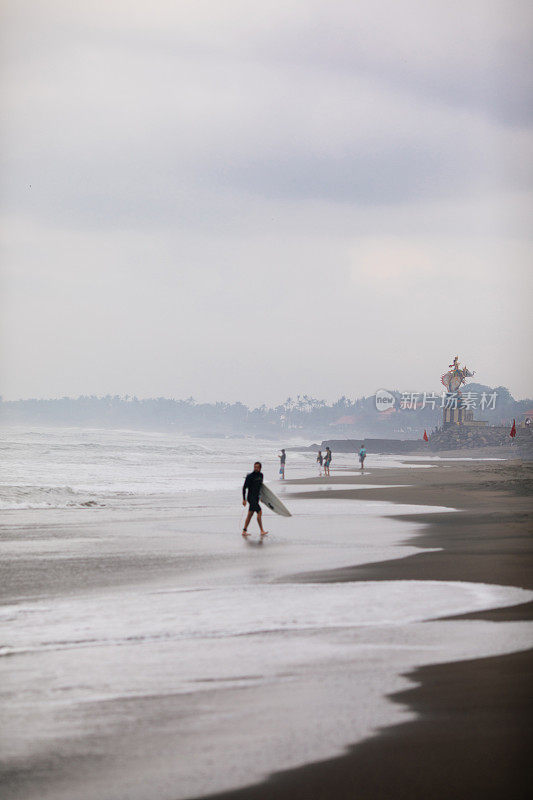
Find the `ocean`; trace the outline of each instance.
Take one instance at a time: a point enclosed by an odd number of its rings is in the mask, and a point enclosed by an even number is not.
[[[273,772],[335,755],[385,726],[409,719],[412,713],[387,697],[409,685],[404,673],[415,666],[509,652],[523,647],[523,623],[496,624],[480,621],[435,622],[439,617],[528,601],[532,593],[515,588],[463,582],[409,581],[303,584],[292,577],[299,573],[404,557],[420,550],[411,542],[418,524],[395,519],[399,507],[387,502],[307,499],[299,488],[278,481],[278,443],[259,439],[195,438],[167,433],[61,428],[12,428],[0,434],[0,689],[3,725],[0,775],[7,798],[182,800],[256,782]],[[242,539],[241,485],[256,459],[262,461],[265,480],[294,514],[289,520],[264,512],[267,541],[261,541],[253,519],[250,542]],[[315,453],[288,451],[287,478],[316,476]],[[334,454],[332,474],[357,469],[356,455]],[[400,457],[368,456],[368,471],[402,463]],[[400,513],[430,510],[423,506],[403,506]]]

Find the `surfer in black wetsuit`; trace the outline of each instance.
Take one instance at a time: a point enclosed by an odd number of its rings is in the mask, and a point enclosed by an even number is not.
[[[254,471],[248,474],[245,479],[242,490],[243,498],[243,506],[246,506],[246,491],[248,492],[247,497],[249,508],[242,534],[245,537],[249,535],[247,531],[248,526],[254,513],[257,513],[257,519],[260,530],[262,536],[266,535],[268,532],[263,529],[262,522],[262,510],[259,501],[261,486],[263,482],[263,475],[261,471],[261,462],[255,462],[254,467]]]

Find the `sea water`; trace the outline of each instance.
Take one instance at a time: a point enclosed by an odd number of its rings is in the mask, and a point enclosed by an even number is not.
[[[256,439],[203,439],[163,433],[66,429],[10,429],[1,435],[0,509],[1,601],[0,685],[4,733],[1,744],[7,798],[188,798],[248,784],[276,771],[334,755],[383,726],[409,718],[410,712],[385,696],[408,685],[402,673],[416,665],[514,651],[532,639],[528,623],[430,622],[444,616],[527,601],[532,594],[515,588],[456,582],[408,581],[308,584],[293,579],[297,573],[400,558],[415,553],[417,525],[393,519],[399,508],[388,502],[294,498],[302,487],[279,482],[276,441]],[[268,540],[242,540],[242,480],[257,459],[262,460],[265,479],[294,513],[290,520],[265,513]],[[287,477],[316,476],[315,453],[288,452]],[[335,454],[331,471],[356,469],[356,456]],[[368,469],[401,464],[401,457],[368,457]],[[430,510],[402,505],[401,514]]]

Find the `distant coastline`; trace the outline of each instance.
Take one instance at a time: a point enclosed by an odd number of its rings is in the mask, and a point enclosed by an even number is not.
[[[391,391],[396,400],[394,409],[383,412],[376,408],[376,395],[353,398],[342,397],[331,403],[305,395],[298,395],[272,407],[263,406],[251,408],[240,402],[199,403],[192,398],[180,399],[160,397],[140,399],[129,395],[84,396],[43,399],[0,400],[0,424],[116,428],[169,431],[193,435],[257,435],[281,439],[308,438],[312,441],[370,438],[381,439],[420,439],[425,430],[429,433],[441,424],[442,414],[439,404],[402,408],[401,392]],[[479,384],[469,384],[472,392],[498,395],[495,408],[484,408],[480,415],[490,425],[505,425],[521,418],[533,405],[533,399],[515,400],[505,387],[490,387]]]

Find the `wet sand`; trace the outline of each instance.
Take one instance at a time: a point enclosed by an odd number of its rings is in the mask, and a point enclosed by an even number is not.
[[[533,744],[532,683],[533,649],[503,656],[422,667],[407,674],[420,685],[391,697],[419,714],[416,720],[383,729],[379,734],[349,749],[346,755],[271,776],[268,781],[246,789],[212,795],[220,800],[269,800],[273,797],[299,800],[410,799],[524,798],[529,795],[532,776],[531,748]],[[446,506],[459,509],[458,514],[437,513],[415,518],[426,523],[422,532],[405,543],[428,548],[427,552],[392,561],[299,575],[301,581],[451,580],[479,582],[533,588],[531,525],[532,464],[517,462],[450,462],[427,469],[410,470],[407,482],[405,469],[385,469],[361,475],[347,472],[331,478],[290,482],[294,490],[300,484],[321,486],[316,492],[305,490],[305,498],[389,500],[396,503]],[[485,619],[497,624],[532,619],[533,603],[464,615],[460,619]],[[337,487],[328,492],[326,482]],[[364,489],[365,483],[380,487]],[[398,519],[412,519],[406,514]]]
[[[401,520],[426,523],[423,532],[404,543],[425,548],[439,548],[439,552],[427,552],[388,562],[297,576],[300,580],[327,581],[386,580],[454,580],[533,588],[533,545],[531,520],[533,485],[533,464],[516,461],[510,462],[452,462],[425,469],[411,470],[408,479],[410,486],[398,485],[407,483],[405,470],[387,469],[355,476],[346,474],[329,480],[346,487],[329,492],[322,487],[315,493],[306,491],[305,497],[345,499],[378,499],[400,504],[417,504],[429,506],[445,506],[458,509],[457,514],[437,513],[396,516]],[[533,604],[529,603],[520,607],[475,613],[471,618],[494,620],[532,620]],[[382,488],[364,488],[365,484],[383,484]],[[357,488],[348,488],[356,482]]]
[[[345,756],[274,775],[265,783],[237,791],[211,796],[220,800],[270,800],[274,798],[298,800],[398,800],[474,800],[528,797],[533,776],[531,756],[532,733],[531,656],[529,652],[500,657],[421,668],[408,675],[421,685],[392,697],[410,707],[421,716],[415,721],[384,729],[382,733],[350,749]]]

